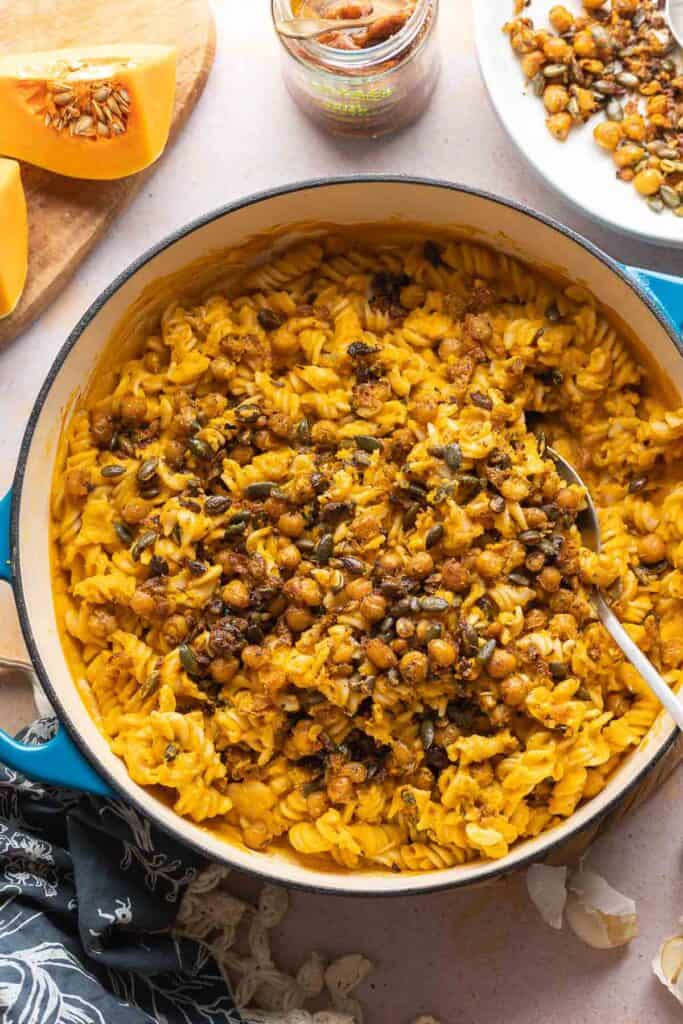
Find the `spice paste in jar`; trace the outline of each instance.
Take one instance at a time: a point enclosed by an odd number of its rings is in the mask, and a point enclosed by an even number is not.
[[[389,39],[402,29],[415,11],[417,0],[383,0],[377,22],[365,28],[331,31],[320,37],[320,44],[341,50],[358,50],[377,45]],[[343,20],[361,18],[373,15],[376,4],[354,0],[293,0],[292,7],[294,14],[301,17],[319,18]]]

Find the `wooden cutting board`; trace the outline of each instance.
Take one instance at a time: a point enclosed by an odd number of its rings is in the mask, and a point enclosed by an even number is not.
[[[178,56],[176,99],[169,146],[188,117],[204,88],[215,55],[215,26],[208,0],[115,0],[114,4],[94,0],[0,0],[0,54],[82,45],[135,42],[175,45]],[[114,181],[89,181],[62,177],[25,164],[21,171],[28,204],[30,244],[29,272],[25,291],[14,314],[0,321],[0,348],[18,336],[63,289],[83,259],[163,159],[163,155],[157,163],[137,175]]]

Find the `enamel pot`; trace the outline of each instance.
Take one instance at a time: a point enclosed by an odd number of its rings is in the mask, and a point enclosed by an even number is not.
[[[56,737],[41,747],[25,747],[0,731],[0,760],[30,777],[102,795],[114,795],[130,802],[159,826],[210,858],[288,885],[340,893],[378,895],[427,891],[481,883],[548,856],[549,851],[606,815],[656,765],[674,741],[677,731],[668,716],[662,713],[641,746],[630,754],[600,794],[585,803],[560,826],[519,844],[501,861],[476,863],[419,875],[318,869],[282,855],[257,852],[227,844],[215,834],[179,816],[130,779],[122,762],[114,755],[86,711],[72,679],[60,642],[49,573],[49,489],[65,408],[90,377],[109,335],[146,286],[215,251],[240,245],[253,236],[266,235],[275,227],[334,222],[340,225],[394,222],[463,230],[472,241],[481,241],[537,266],[548,267],[585,286],[647,345],[654,360],[683,395],[683,361],[679,332],[683,314],[683,281],[622,266],[584,239],[541,215],[500,198],[443,182],[383,176],[313,181],[253,196],[204,217],[151,249],[116,279],[78,323],[58,355],[36,401],[24,436],[12,491],[0,505],[0,574],[13,588],[21,624],[34,669],[60,720]]]

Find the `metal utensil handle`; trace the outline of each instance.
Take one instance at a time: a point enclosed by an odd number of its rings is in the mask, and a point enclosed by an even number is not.
[[[331,31],[368,27],[380,19],[375,15],[352,19],[330,19],[298,18],[284,19],[276,22],[276,29],[279,34],[287,38],[298,39],[311,39]]]
[[[669,713],[679,728],[683,731],[683,706],[657,670],[628,634],[601,594],[597,592],[595,601],[601,621],[628,660],[633,666]]]
[[[63,725],[59,723],[55,737],[38,746],[31,746],[16,740],[0,728],[0,761],[31,779],[105,796],[115,796],[114,792],[98,774],[76,745]],[[0,500],[0,579],[12,585],[12,575],[10,529],[11,492]],[[32,666],[7,659],[0,659],[0,669],[19,671],[33,674]]]

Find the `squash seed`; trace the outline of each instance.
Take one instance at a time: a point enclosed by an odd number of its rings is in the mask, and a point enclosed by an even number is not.
[[[196,676],[200,675],[200,667],[195,654],[191,647],[186,644],[181,644],[178,649],[181,663],[183,668],[188,675],[192,676]]]

